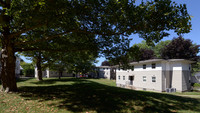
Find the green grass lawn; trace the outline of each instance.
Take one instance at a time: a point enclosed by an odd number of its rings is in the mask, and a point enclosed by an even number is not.
[[[107,113],[116,112],[150,112],[157,112],[161,113],[172,112],[200,112],[200,98],[192,97],[185,97],[183,93],[179,94],[179,93],[172,94],[162,93],[149,92],[145,91],[137,91],[126,89],[116,87],[115,81],[111,81],[103,79],[86,79],[66,78],[62,78],[61,80],[50,78],[52,79],[44,79],[44,81],[40,82],[35,79],[19,80],[17,84],[19,89],[19,93],[10,93],[6,94],[4,93],[0,93],[0,113],[11,112],[15,112],[22,113],[26,112],[31,113],[31,112],[35,113],[57,112],[61,112],[65,113],[72,112],[87,112],[91,113],[96,112],[109,112]],[[198,91],[196,96],[200,96]]]

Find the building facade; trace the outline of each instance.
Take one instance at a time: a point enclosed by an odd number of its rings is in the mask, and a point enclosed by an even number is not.
[[[125,70],[119,69],[116,70],[116,84],[118,87],[122,87],[127,88],[139,90],[144,90],[161,91],[159,92],[165,91],[168,89],[172,89],[172,88],[176,91],[180,92],[190,90],[191,86],[191,73],[190,71],[191,67],[191,63],[195,63],[192,61],[181,59],[172,59],[168,60],[160,59],[151,59],[153,60],[148,60],[130,63],[130,65],[134,68]]]
[[[16,62],[15,66],[16,64],[15,69],[15,76],[18,78],[20,75],[20,70],[22,70],[22,67],[20,65],[20,59],[21,61],[20,57],[16,56]],[[0,63],[0,77],[1,75],[1,61]],[[1,53],[0,52],[0,54],[1,54]]]
[[[116,78],[116,68],[112,66],[99,66],[96,68],[97,72],[97,77],[99,78],[103,78],[115,80]]]
[[[42,76],[46,78],[57,77],[59,77],[59,74],[61,74],[57,71],[51,71],[48,69],[44,70],[46,71],[42,71]],[[61,77],[73,77],[73,74],[72,73],[62,72],[62,76]],[[39,77],[38,76],[37,66],[36,68],[35,66],[35,78]]]

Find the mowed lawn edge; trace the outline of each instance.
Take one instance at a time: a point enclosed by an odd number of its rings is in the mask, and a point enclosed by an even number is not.
[[[200,112],[200,98],[192,97],[187,97],[183,96],[182,97],[183,93],[167,94],[169,93],[160,93],[144,91],[138,91],[120,88],[116,87],[115,80],[97,79],[89,79],[67,78],[61,78],[60,80],[57,78],[52,78],[48,79],[46,78],[42,81],[38,81],[35,79],[24,79],[18,80],[17,84],[20,92],[14,93],[0,93],[0,112],[92,112],[90,113],[97,112],[157,112]],[[197,92],[194,95],[198,96],[199,92]]]

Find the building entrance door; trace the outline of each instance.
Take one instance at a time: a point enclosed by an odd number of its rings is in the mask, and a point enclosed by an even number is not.
[[[130,85],[133,85],[134,76],[132,74],[130,77],[129,75]]]

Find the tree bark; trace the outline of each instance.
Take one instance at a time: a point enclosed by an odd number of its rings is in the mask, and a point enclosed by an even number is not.
[[[40,51],[36,59],[36,64],[38,73],[38,77],[37,75],[39,81],[40,81],[44,80],[42,78],[42,72],[41,61],[42,57],[41,59],[41,54]]]
[[[5,1],[7,2],[1,2],[1,3],[3,7],[3,12],[1,12],[1,15],[3,19],[3,23],[6,23],[2,25],[1,38],[2,47],[1,54],[1,78],[2,86],[1,91],[10,92],[8,91],[13,91],[13,92],[17,91],[17,87],[15,73],[15,66],[16,60],[15,55],[14,40],[12,36],[11,35],[10,27],[12,27],[8,24],[10,24],[11,20],[12,17],[5,14],[6,10],[9,9],[10,9],[10,0]]]
[[[15,54],[13,45],[11,39],[10,41],[10,37],[7,37],[5,34],[2,39],[3,39],[2,42],[1,59],[1,66],[2,64],[1,73],[1,78],[2,86],[1,91],[4,91],[5,89],[5,92],[14,91],[14,92],[17,91],[17,87],[15,73],[15,67],[16,59],[14,54]]]
[[[61,79],[62,75],[63,72],[61,70],[59,73],[59,79]]]

